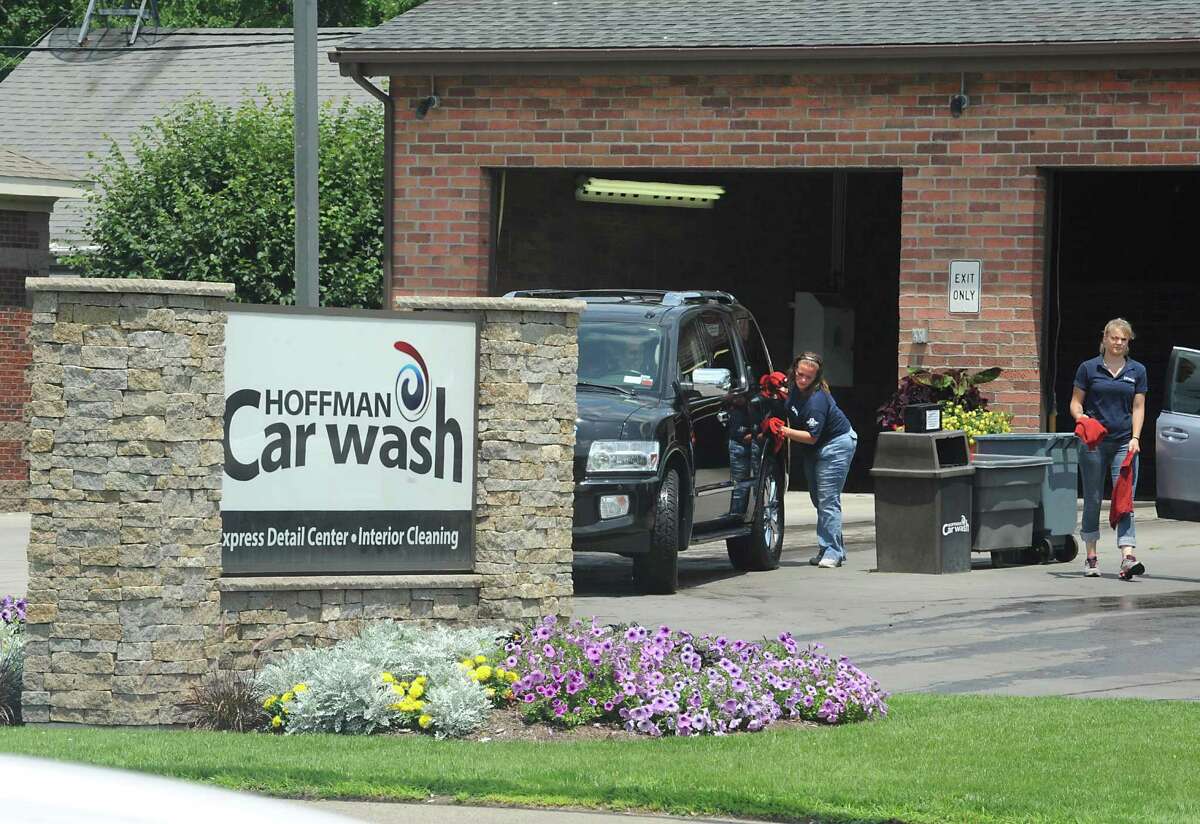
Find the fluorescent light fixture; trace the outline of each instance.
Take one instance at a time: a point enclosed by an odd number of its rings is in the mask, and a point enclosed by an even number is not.
[[[726,191],[720,186],[680,184],[594,178],[583,178],[576,189],[576,200],[588,202],[615,203],[655,206],[667,206],[689,208],[710,208]]]

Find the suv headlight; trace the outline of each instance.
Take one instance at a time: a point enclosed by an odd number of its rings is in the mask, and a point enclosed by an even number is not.
[[[596,441],[590,446],[586,469],[588,473],[639,472],[656,472],[660,456],[659,444],[654,441]]]

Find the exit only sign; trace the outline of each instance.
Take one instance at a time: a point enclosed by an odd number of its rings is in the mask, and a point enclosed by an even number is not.
[[[949,275],[949,313],[968,313],[977,314],[980,310],[981,276],[981,260],[956,260],[950,262]]]

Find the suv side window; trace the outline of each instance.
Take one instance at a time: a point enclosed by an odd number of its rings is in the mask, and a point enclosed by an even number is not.
[[[728,324],[721,313],[709,311],[701,314],[699,318],[700,326],[709,350],[712,354],[710,367],[727,369],[730,373],[733,385],[738,386],[742,381],[742,371],[738,364],[738,354],[731,336]]]
[[[705,368],[708,364],[708,354],[703,341],[697,319],[693,318],[687,321],[680,329],[678,344],[678,366],[681,379],[687,382],[692,381],[692,372],[697,368]]]
[[[753,386],[761,376],[771,371],[771,364],[762,339],[761,333],[752,317],[748,313],[740,312],[735,315],[734,321],[741,342],[747,369]]]

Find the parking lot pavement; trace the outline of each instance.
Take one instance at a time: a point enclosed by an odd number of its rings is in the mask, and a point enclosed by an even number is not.
[[[30,515],[26,513],[0,513],[0,596],[7,595],[22,596],[26,594],[28,579],[26,557],[26,549],[29,537]]]
[[[977,554],[970,573],[947,575],[884,574],[875,572],[874,524],[847,513],[848,564],[837,570],[819,570],[806,563],[816,547],[806,497],[789,493],[787,534],[781,568],[767,573],[736,573],[729,565],[723,544],[699,545],[681,556],[681,591],[673,596],[636,595],[625,559],[594,555],[577,556],[575,615],[599,617],[603,622],[636,622],[757,640],[789,630],[798,640],[823,642],[831,654],[847,656],[892,691],[975,692],[1012,694],[1178,698],[1200,700],[1200,527],[1193,523],[1157,520],[1152,504],[1138,504],[1139,555],[1149,574],[1130,583],[1116,579],[1118,555],[1107,527],[1101,537],[1101,578],[1083,578],[1080,562],[992,569],[988,554]],[[867,502],[859,500],[857,512],[867,512]]]

